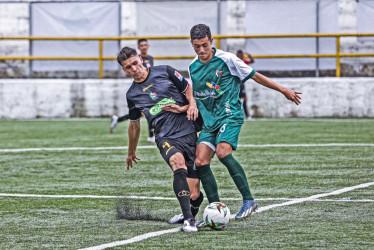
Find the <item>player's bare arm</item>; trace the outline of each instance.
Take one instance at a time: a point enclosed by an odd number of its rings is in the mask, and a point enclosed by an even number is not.
[[[171,105],[167,105],[161,108],[163,109],[161,110],[175,113],[182,113],[187,111],[189,106],[190,105],[181,106],[174,104],[169,104]]]
[[[188,99],[189,104],[187,112],[187,117],[189,120],[193,120],[195,121],[198,117],[198,110],[196,101],[193,96],[193,91],[191,85],[187,88],[187,89],[185,93],[186,97],[187,101]]]
[[[128,155],[126,160],[127,164],[127,169],[128,171],[130,166],[132,169],[133,163],[133,162],[137,163],[137,161],[141,159],[136,156],[136,150],[139,139],[140,133],[140,120],[136,121],[132,121],[129,123],[128,134],[129,140],[128,151]]]
[[[278,91],[284,95],[287,99],[293,102],[297,105],[301,104],[301,99],[300,94],[301,96],[302,92],[297,92],[293,90],[287,88],[278,84],[272,80],[261,74],[257,72],[253,75],[252,79],[258,83],[264,86]]]

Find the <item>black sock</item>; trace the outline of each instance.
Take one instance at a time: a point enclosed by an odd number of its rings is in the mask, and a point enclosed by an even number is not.
[[[243,107],[245,115],[245,117],[249,117],[249,113],[247,108],[247,104],[246,101],[243,101]]]
[[[195,217],[199,211],[199,208],[202,202],[203,202],[204,196],[202,192],[200,190],[200,195],[196,200],[192,200],[191,198],[190,202],[191,206],[191,210],[193,217]]]
[[[118,122],[122,122],[128,119],[129,119],[129,114],[122,116],[118,118]]]
[[[154,135],[154,130],[149,124],[149,137],[153,137]]]
[[[189,187],[187,181],[187,170],[185,169],[177,169],[174,173],[174,178],[173,185],[174,191],[180,204],[184,218],[185,219],[193,218],[191,211],[190,202],[190,192]]]

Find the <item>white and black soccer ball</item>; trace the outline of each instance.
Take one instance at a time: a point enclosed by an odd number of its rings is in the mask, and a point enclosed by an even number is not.
[[[213,229],[217,230],[221,230],[229,223],[230,219],[230,211],[228,207],[224,204],[220,202],[212,202],[204,209],[203,218],[203,219],[207,226]]]

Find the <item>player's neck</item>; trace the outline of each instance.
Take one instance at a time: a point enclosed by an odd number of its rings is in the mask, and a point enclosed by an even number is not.
[[[149,73],[149,68],[146,68],[144,67],[145,70],[144,70],[139,78],[134,78],[134,80],[136,83],[140,83],[144,82],[147,78]]]
[[[200,62],[205,63],[211,60],[215,52],[215,51],[212,47],[211,52],[211,53],[207,59],[203,59],[199,57]]]
[[[144,53],[141,53],[141,57],[144,58],[148,57],[148,54],[146,53],[142,54]]]

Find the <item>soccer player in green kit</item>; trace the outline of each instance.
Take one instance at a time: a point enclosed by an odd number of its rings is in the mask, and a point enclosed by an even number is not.
[[[189,67],[190,78],[192,82],[194,99],[196,99],[198,108],[204,121],[204,125],[197,142],[197,146],[195,164],[209,203],[220,201],[216,181],[214,176],[210,168],[210,162],[215,153],[220,161],[224,164],[235,183],[243,198],[243,204],[240,210],[234,218],[241,219],[249,216],[259,207],[251,193],[245,172],[239,162],[233,156],[231,152],[237,148],[239,134],[244,120],[244,116],[241,102],[239,98],[240,82],[244,82],[250,78],[262,85],[280,92],[288,99],[298,105],[301,99],[300,93],[282,86],[254,70],[235,55],[212,47],[213,41],[209,27],[203,24],[199,24],[192,27],[190,31],[191,43],[197,55],[191,63]]]

